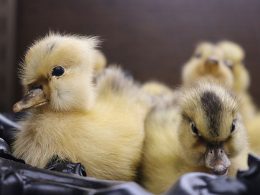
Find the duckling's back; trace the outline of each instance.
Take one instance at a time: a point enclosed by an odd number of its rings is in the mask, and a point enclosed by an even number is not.
[[[136,170],[139,165],[142,151],[144,136],[144,121],[147,114],[151,107],[151,99],[135,84],[131,78],[125,76],[125,74],[118,68],[113,67],[105,70],[103,74],[97,79],[97,96],[95,108],[92,113],[88,117],[92,119],[88,121],[88,127],[91,127],[91,132],[98,135],[93,136],[98,138],[98,147],[102,148],[101,150],[110,152],[102,155],[95,163],[96,165],[101,164],[96,168],[103,167],[99,170],[104,170],[106,166],[110,166],[110,170],[108,170],[113,178],[124,180],[131,180],[135,178]],[[109,179],[108,175],[103,175],[104,178]],[[108,161],[105,164],[104,161]]]

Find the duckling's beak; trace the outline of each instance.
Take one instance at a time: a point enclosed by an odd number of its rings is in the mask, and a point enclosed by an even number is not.
[[[206,153],[205,156],[205,163],[206,167],[207,167],[211,170],[213,174],[220,175],[226,175],[228,171],[228,169],[231,164],[231,163],[224,150],[222,147],[216,147],[214,148],[209,148]]]
[[[15,112],[19,112],[29,108],[37,107],[43,105],[47,103],[47,100],[43,90],[41,88],[37,88],[29,91],[20,101],[15,104],[14,103],[13,110]]]
[[[208,58],[207,58],[205,62],[205,68],[209,71],[216,71],[219,67],[219,59],[213,56],[212,56]]]
[[[215,56],[210,56],[206,61],[206,63],[205,61],[206,65],[211,66],[216,66],[220,63],[219,62],[218,58],[214,57]]]

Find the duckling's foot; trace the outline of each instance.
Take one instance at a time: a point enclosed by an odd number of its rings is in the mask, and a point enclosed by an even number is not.
[[[76,174],[82,176],[87,176],[84,166],[80,163],[74,163],[67,160],[61,159],[57,156],[54,156],[49,162],[46,166],[45,168],[49,170],[61,172],[69,174]]]

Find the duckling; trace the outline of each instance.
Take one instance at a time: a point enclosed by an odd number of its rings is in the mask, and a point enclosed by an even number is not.
[[[247,168],[247,155],[248,151],[247,134],[238,111],[238,103],[235,96],[223,87],[212,82],[200,82],[189,88],[181,88],[177,104],[166,100],[164,105],[161,104],[153,109],[147,117],[145,124],[146,137],[145,137],[141,170],[141,176],[140,183],[146,188],[154,193],[161,193],[165,191],[182,175],[188,172],[194,171],[205,172],[221,175],[234,175],[238,169],[243,169]]]
[[[216,46],[221,50],[223,51],[224,55],[224,63],[231,68],[234,79],[234,82],[232,88],[234,91],[239,93],[242,92],[247,92],[248,88],[250,84],[250,79],[248,70],[246,69],[244,64],[243,63],[245,57],[245,53],[242,47],[235,43],[230,41],[219,41]]]
[[[243,61],[245,55],[243,49],[238,45],[232,42],[227,41],[223,41],[215,44],[208,42],[204,42],[198,45],[193,56],[191,58],[184,66],[182,72],[182,79],[184,85],[188,85],[202,78],[214,80],[230,88],[240,97],[241,101],[240,111],[246,123],[248,121],[256,114],[256,107],[253,102],[248,92],[248,89],[250,81],[249,74],[242,61]]]
[[[74,162],[80,162],[87,168],[88,176],[104,179],[123,180],[133,180],[136,174],[136,168],[140,162],[144,133],[144,120],[149,108],[149,99],[132,79],[125,76],[121,69],[114,67],[107,68],[98,77],[95,84],[93,83],[97,38],[83,37],[68,35],[51,34],[35,42],[26,54],[24,63],[21,69],[21,76],[22,84],[25,89],[25,97],[14,105],[14,111],[18,112],[27,109],[28,115],[20,122],[21,130],[17,133],[15,141],[12,147],[14,156],[22,159],[30,165],[43,168],[54,156]]]
[[[225,64],[223,59],[224,57],[224,52],[213,44],[214,43],[206,42],[201,42],[197,47],[193,55],[189,61],[183,66],[182,75],[182,80],[184,85],[189,85],[203,77],[204,78],[208,78],[211,80],[216,80],[231,88],[234,84],[234,80],[231,69],[230,68],[231,66]]]

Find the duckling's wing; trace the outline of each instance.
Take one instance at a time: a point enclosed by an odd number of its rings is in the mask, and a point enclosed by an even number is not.
[[[137,101],[148,106],[152,104],[152,98],[141,89],[138,83],[134,81],[132,77],[128,75],[120,68],[116,66],[111,66],[107,68],[106,68],[98,78],[96,83],[97,85],[97,98],[106,98],[104,97],[116,98],[121,97],[127,99],[125,100],[130,100]]]

